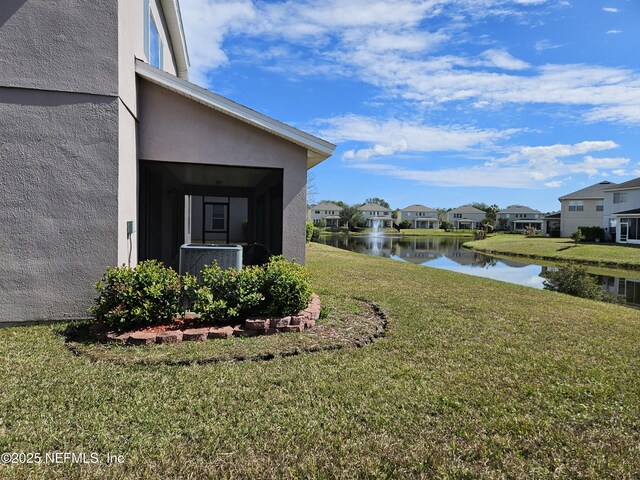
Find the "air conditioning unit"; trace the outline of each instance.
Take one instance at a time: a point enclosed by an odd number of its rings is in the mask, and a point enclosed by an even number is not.
[[[189,273],[201,280],[201,271],[206,265],[210,265],[217,262],[220,267],[224,269],[233,268],[239,271],[242,269],[242,259],[243,247],[240,245],[218,245],[196,244],[183,244],[180,249],[180,257],[179,266],[180,274]]]

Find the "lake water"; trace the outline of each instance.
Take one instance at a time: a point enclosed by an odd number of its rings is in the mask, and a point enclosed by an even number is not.
[[[470,241],[470,237],[432,236],[413,237],[407,236],[363,236],[329,235],[320,237],[320,243],[360,253],[385,257],[395,260],[483,277],[536,288],[542,289],[544,278],[540,275],[549,268],[521,258],[509,260],[475,252],[462,247],[463,242]],[[604,290],[625,297],[631,306],[640,306],[640,271],[629,271],[625,277],[619,277],[620,269],[610,275],[594,275]]]

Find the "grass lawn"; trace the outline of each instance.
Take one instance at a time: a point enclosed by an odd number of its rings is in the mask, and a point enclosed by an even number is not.
[[[593,265],[640,269],[640,250],[637,246],[609,244],[580,244],[576,247],[571,239],[561,238],[551,238],[537,237],[527,238],[522,235],[507,234],[493,236],[484,240],[467,242],[465,246],[481,252],[521,256],[550,260],[573,261]]]
[[[634,478],[640,469],[640,312],[631,309],[341,250],[311,243],[308,258],[315,289],[323,298],[360,297],[378,302],[390,316],[387,336],[363,348],[317,352],[266,361],[178,365],[121,364],[73,354],[64,343],[64,325],[0,329],[0,450],[30,452],[65,451],[124,455],[122,465],[0,466],[0,478],[288,478],[420,477],[435,478]],[[154,347],[140,347],[130,354],[155,356]]]

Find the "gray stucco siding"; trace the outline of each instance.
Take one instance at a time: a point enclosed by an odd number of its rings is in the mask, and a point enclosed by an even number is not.
[[[138,155],[140,159],[161,161],[283,169],[283,252],[286,257],[303,263],[305,256],[305,243],[307,156],[306,149],[291,142],[149,82],[139,79],[139,120]]]
[[[90,93],[102,95],[118,95],[118,0],[2,0],[0,8],[0,86]]]
[[[118,99],[113,97],[46,92],[18,89],[0,88],[0,159],[3,173],[0,177],[0,259],[0,322],[44,320],[87,317],[87,310],[95,295],[93,286],[107,267],[117,263],[118,175]]]

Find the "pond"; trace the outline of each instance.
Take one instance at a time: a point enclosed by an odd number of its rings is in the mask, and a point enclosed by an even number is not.
[[[326,235],[319,239],[320,243],[360,253],[385,257],[396,260],[493,279],[530,287],[542,289],[544,279],[542,275],[551,266],[538,264],[531,260],[498,258],[463,248],[462,244],[471,239],[467,237],[439,236],[394,236],[390,235],[370,236]],[[630,270],[624,277],[620,276],[621,269],[609,272],[599,268],[599,275],[594,275],[604,290],[625,297],[629,306],[640,306],[640,271]]]

